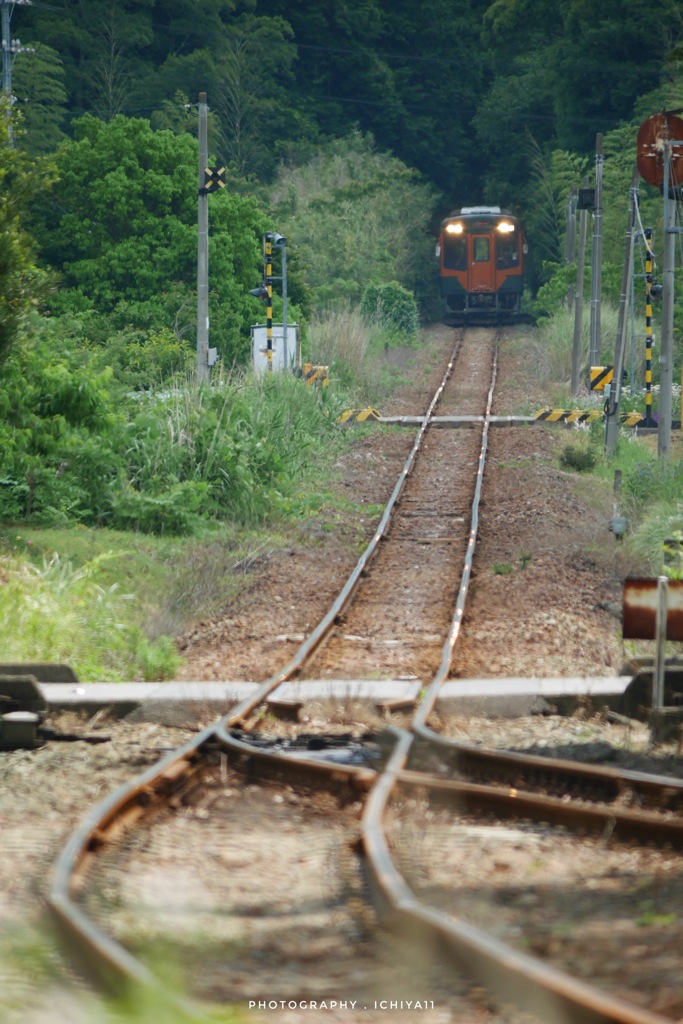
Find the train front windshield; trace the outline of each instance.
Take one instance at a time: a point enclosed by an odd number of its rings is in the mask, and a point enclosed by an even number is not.
[[[498,269],[507,269],[515,267],[519,265],[519,233],[515,231],[510,233],[502,235],[498,235],[496,239],[496,263]]]
[[[448,232],[444,232],[443,239],[443,264],[445,269],[450,270],[464,270],[466,267],[466,257],[467,247],[466,236],[463,234],[452,234]]]

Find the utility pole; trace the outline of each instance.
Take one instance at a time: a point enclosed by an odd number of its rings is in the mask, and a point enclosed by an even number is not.
[[[681,142],[666,141],[665,146],[665,164],[663,198],[664,202],[664,245],[662,291],[662,318],[660,360],[660,389],[658,443],[658,457],[665,457],[671,454],[673,359],[674,286],[675,236],[678,232],[675,226],[676,210],[675,193],[672,189],[672,145],[682,146]]]
[[[10,22],[11,14],[10,5],[13,9],[14,4],[10,4],[9,0],[0,0],[2,7],[2,41],[3,63],[3,92],[7,100],[9,110],[11,110],[11,53]]]
[[[14,55],[21,52],[35,52],[30,49],[21,47],[19,39],[12,40],[10,33],[10,24],[13,11],[16,5],[30,5],[32,0],[0,0],[2,41],[2,58],[3,62],[2,75],[2,89],[7,105],[7,116],[9,127],[9,137],[10,147],[13,143],[13,139],[11,123],[11,115],[14,98],[12,94],[12,60]]]
[[[207,121],[208,117],[207,95],[202,91],[199,95],[198,113],[199,117],[198,131],[199,143],[198,206],[198,256],[197,279],[197,380],[200,385],[209,381],[209,322],[208,267],[209,256],[208,241],[208,196],[205,184],[205,171],[208,161]]]
[[[639,172],[635,166],[629,196],[629,209],[626,236],[625,256],[622,278],[616,335],[613,378],[606,408],[606,449],[609,454],[615,453],[618,439],[620,402],[622,388],[627,316],[626,316],[633,275],[635,221],[638,201],[638,186]]]
[[[579,212],[579,238],[577,260],[577,268],[574,311],[574,324],[572,354],[571,389],[572,394],[578,394],[580,383],[580,367],[582,350],[583,300],[585,269],[585,258],[587,234],[587,208],[581,208]],[[587,184],[584,178],[583,186]]]
[[[578,194],[576,188],[573,187],[568,198],[567,209],[566,261],[567,266],[571,264],[575,261],[576,255],[576,217],[578,201]],[[567,300],[567,308],[570,315],[573,310],[574,305],[575,289],[574,284],[568,285]]]
[[[590,379],[590,367],[598,365],[600,360],[601,296],[602,262],[602,188],[603,166],[603,136],[600,132],[596,137],[596,178],[592,262],[591,314],[590,323],[590,344],[589,377]]]

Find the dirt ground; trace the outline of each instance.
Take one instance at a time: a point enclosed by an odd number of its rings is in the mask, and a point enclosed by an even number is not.
[[[537,426],[491,429],[473,579],[464,625],[453,667],[454,676],[468,678],[491,677],[601,676],[618,674],[624,655],[619,637],[623,569],[619,545],[608,528],[613,509],[610,489],[558,468],[557,453],[572,437],[565,427]],[[253,565],[249,585],[220,618],[195,625],[179,642],[186,663],[179,677],[185,680],[265,680],[285,663],[296,644],[317,624],[352,569],[378,518],[376,507],[388,499],[414,439],[413,429],[351,427],[359,433],[347,456],[337,464],[339,494],[369,512],[324,509],[319,521],[292,535],[292,547],[268,553]],[[440,325],[427,332],[428,344],[405,369],[406,383],[379,411],[384,415],[423,414],[454,343],[454,330]],[[549,400],[539,385],[528,379],[515,328],[502,342],[494,408],[496,415],[512,415],[526,404],[541,409]],[[391,357],[405,362],[405,352]]]

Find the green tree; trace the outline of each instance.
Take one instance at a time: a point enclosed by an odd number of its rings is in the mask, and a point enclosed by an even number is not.
[[[52,153],[66,137],[63,130],[68,96],[63,65],[58,53],[50,47],[37,43],[31,48],[33,52],[20,52],[15,59],[12,81],[13,92],[16,97],[16,109],[22,116],[22,133],[18,141],[22,148],[34,155]]]
[[[129,326],[151,328],[176,327],[179,317],[184,319],[196,287],[197,233],[197,141],[188,134],[176,135],[169,131],[153,131],[148,121],[117,116],[109,124],[86,114],[75,127],[75,138],[63,146],[58,159],[59,181],[36,214],[35,231],[43,260],[61,273],[62,288],[52,301],[52,313],[86,313],[93,310],[115,330]],[[245,339],[255,302],[248,293],[263,272],[259,240],[267,222],[255,199],[228,190],[210,198],[210,279],[214,342],[230,362],[245,352]]]
[[[271,201],[279,228],[299,249],[307,265],[307,274],[317,307],[336,307],[348,301],[358,302],[368,285],[385,283],[395,280],[424,299],[428,280],[433,277],[433,250],[428,231],[434,203],[434,191],[399,160],[377,150],[370,136],[355,133],[321,148],[311,160],[300,166],[282,166],[271,194]]]
[[[45,277],[37,271],[34,262],[32,241],[25,227],[27,213],[40,190],[49,188],[50,170],[48,163],[34,161],[21,150],[10,146],[8,117],[5,104],[0,102],[0,359],[4,358],[18,337],[23,323],[30,309],[36,305],[46,286]]]
[[[416,168],[446,194],[446,209],[481,199],[481,175],[489,154],[479,146],[471,125],[487,75],[486,53],[481,44],[481,22],[490,0],[471,0],[466,4],[454,4],[448,0],[423,0],[419,5],[410,0],[381,0],[383,30],[375,46],[388,71],[391,87],[386,94],[396,109],[370,108],[361,115],[360,123],[371,130],[379,145],[390,149],[407,164]]]
[[[295,119],[287,98],[287,87],[293,79],[291,67],[296,55],[290,26],[283,19],[245,16],[227,29],[223,50],[217,61],[218,87],[214,106],[219,119],[219,148],[224,160],[231,162],[237,174],[244,176],[251,174],[264,175],[272,172],[277,155],[272,141],[287,133],[287,117],[290,123]]]

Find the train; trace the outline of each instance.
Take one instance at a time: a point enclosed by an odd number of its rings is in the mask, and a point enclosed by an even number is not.
[[[453,325],[525,322],[528,318],[520,311],[523,288],[524,262],[528,247],[518,218],[497,206],[472,206],[455,210],[441,222],[436,252],[439,265],[439,290],[444,303],[444,321]]]

